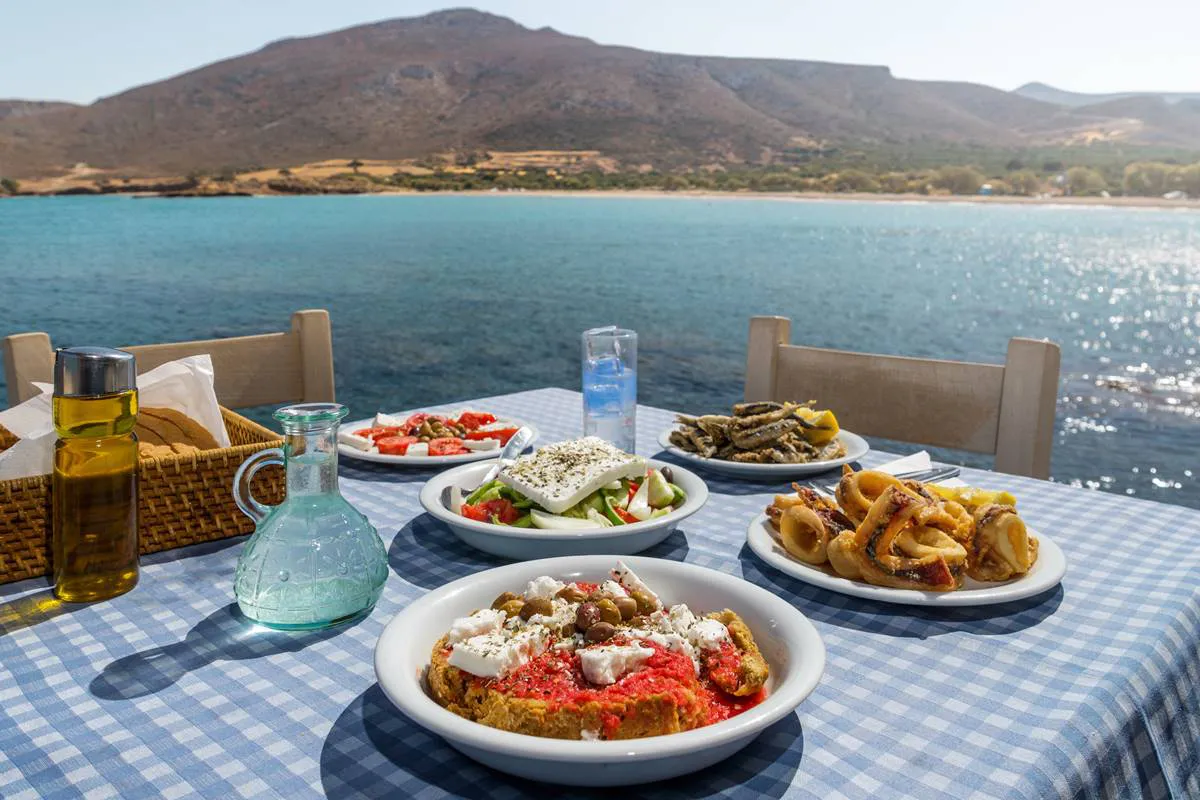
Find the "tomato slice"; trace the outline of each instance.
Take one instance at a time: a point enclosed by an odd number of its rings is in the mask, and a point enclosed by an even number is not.
[[[417,442],[418,438],[414,436],[400,436],[390,435],[375,440],[376,446],[381,454],[396,455],[405,455],[409,446]]]
[[[484,425],[491,424],[496,421],[496,417],[492,414],[480,412],[469,412],[462,413],[458,419],[457,423],[470,431],[474,431]]]
[[[469,519],[485,522],[490,520],[490,516],[486,508],[486,504],[477,504],[475,505],[463,504],[460,509],[461,515]]]
[[[510,524],[518,519],[521,515],[520,511],[506,498],[500,498],[481,504],[487,512],[490,520],[493,516],[500,522],[506,524]]]
[[[483,431],[476,430],[468,431],[465,438],[474,440],[497,439],[503,447],[519,429],[515,427],[502,429]]]
[[[617,506],[613,506],[613,510],[625,523],[630,524],[636,523],[641,521],[631,514]]]
[[[429,443],[429,456],[440,456],[453,455],[470,452],[463,445],[461,439],[454,437],[443,437],[432,439]]]
[[[640,487],[640,484],[631,482],[625,504],[627,507],[635,494],[636,494]]]

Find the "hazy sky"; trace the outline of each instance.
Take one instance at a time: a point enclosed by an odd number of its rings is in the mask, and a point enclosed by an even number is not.
[[[474,7],[508,16],[529,27],[546,26],[599,41],[668,52],[805,59],[888,65],[899,78],[971,80],[1007,89],[1035,79],[1069,90],[1092,92],[1142,90],[1200,91],[1200,0],[765,0],[479,0]],[[416,15],[453,4],[412,0],[5,0],[0,0],[0,98],[58,99],[85,102],[252,50],[278,38],[313,34],[381,19]]]

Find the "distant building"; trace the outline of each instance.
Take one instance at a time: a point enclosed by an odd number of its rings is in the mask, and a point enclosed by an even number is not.
[[[1165,193],[1163,196],[1164,199],[1173,200],[1187,200],[1189,195],[1185,192],[1180,190],[1176,190]]]
[[[993,187],[990,183],[985,183],[981,185],[978,191],[978,194],[983,195],[991,195],[993,192]]]

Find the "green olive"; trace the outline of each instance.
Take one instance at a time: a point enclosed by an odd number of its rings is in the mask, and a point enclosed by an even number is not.
[[[549,615],[553,613],[553,605],[551,599],[546,597],[538,597],[525,602],[520,612],[520,617],[525,620],[529,620],[533,615]]]
[[[638,613],[647,615],[653,613],[659,606],[650,595],[643,591],[635,590],[630,595],[635,602],[637,607]]]
[[[579,632],[585,632],[593,625],[601,620],[600,612],[595,603],[589,602],[584,602],[577,608],[575,626]]]
[[[588,628],[585,635],[585,640],[592,643],[606,641],[612,638],[616,632],[615,626],[607,622],[602,621],[595,624]]]
[[[574,584],[568,584],[555,595],[557,597],[571,603],[578,603],[582,602],[587,598],[587,594]]]
[[[507,601],[498,609],[502,611],[509,617],[515,617],[520,615],[525,604],[523,600],[518,598]]]
[[[622,621],[622,615],[614,601],[609,599],[603,599],[596,602],[595,604],[599,611],[601,620],[614,626],[618,624]]]
[[[621,597],[613,601],[620,613],[622,620],[627,621],[631,620],[636,614],[638,609],[637,602],[631,597]]]
[[[491,608],[495,609],[499,609],[511,601],[521,599],[519,596],[511,592],[506,591],[497,597],[492,603]]]

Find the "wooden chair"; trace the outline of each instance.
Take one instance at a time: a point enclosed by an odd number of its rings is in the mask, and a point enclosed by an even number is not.
[[[745,401],[815,399],[821,406],[833,409],[844,427],[856,433],[918,444],[995,454],[995,470],[1045,479],[1049,477],[1061,351],[1055,343],[1022,338],[1011,338],[1004,366],[857,353],[790,345],[790,320],[780,317],[753,317],[750,326],[745,385]]]
[[[330,318],[326,310],[302,310],[292,314],[290,332],[176,343],[124,347],[136,356],[139,374],[172,360],[206,353],[211,355],[215,374],[215,389],[218,400],[225,407],[238,408],[277,403],[334,401],[335,396]],[[44,332],[9,335],[2,344],[9,405],[15,405],[39,393],[32,382],[53,382],[54,355],[49,336]]]

